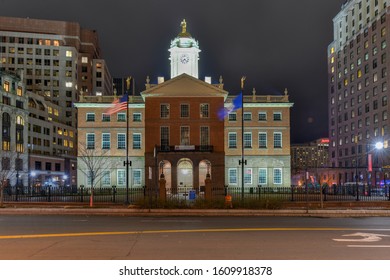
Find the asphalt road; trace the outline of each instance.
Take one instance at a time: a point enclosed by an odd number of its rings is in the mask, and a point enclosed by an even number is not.
[[[338,218],[292,217],[131,217],[109,216],[41,216],[1,215],[0,220],[0,259],[5,260],[49,260],[124,259],[152,260],[159,259],[204,260],[223,259],[286,260],[364,260],[375,259],[390,260],[390,217]]]

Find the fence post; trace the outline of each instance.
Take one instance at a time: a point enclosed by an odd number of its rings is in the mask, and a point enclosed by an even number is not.
[[[115,204],[116,200],[116,186],[114,185],[112,186],[113,192],[113,201]]]
[[[291,201],[294,201],[294,185],[291,185]]]
[[[16,191],[16,201],[18,201],[19,188],[17,185],[15,189]]]
[[[51,202],[51,185],[49,185],[48,188],[48,200],[46,201]]]
[[[84,185],[80,185],[80,190],[81,188],[80,195],[81,196],[80,199],[81,197],[80,201],[83,202],[83,195]]]
[[[260,194],[261,190],[261,185],[258,185],[258,198],[260,202],[261,198],[261,192]]]

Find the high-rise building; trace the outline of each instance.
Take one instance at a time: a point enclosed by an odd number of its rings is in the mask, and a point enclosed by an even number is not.
[[[388,99],[389,98],[387,68],[389,68],[388,49],[390,13],[388,0],[350,0],[343,4],[340,11],[333,20],[334,28],[334,41],[328,46],[329,106],[329,159],[332,167],[338,170],[338,183],[353,182],[357,179],[373,183],[379,178],[379,168],[386,164],[383,150],[380,155],[374,146],[377,141],[388,141],[390,136],[388,114],[390,109]],[[372,172],[370,162],[369,158],[373,159],[373,167]]]
[[[71,178],[77,147],[77,109],[72,105],[79,100],[79,95],[92,96],[112,95],[112,80],[106,64],[102,57],[96,30],[82,29],[78,23],[24,18],[0,17],[0,69],[9,73],[22,73],[23,79],[27,92],[31,92],[28,104],[31,110],[30,114],[34,123],[29,131],[32,135],[28,139],[30,158],[30,171],[42,175],[42,185],[46,180],[51,180],[54,174],[60,175],[62,173],[66,177]],[[41,123],[50,122],[49,126]],[[68,183],[75,182],[75,178]]]

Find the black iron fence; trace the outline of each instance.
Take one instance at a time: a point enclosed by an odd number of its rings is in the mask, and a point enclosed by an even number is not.
[[[197,189],[186,187],[168,188],[166,191],[166,202],[174,201],[184,205],[200,203],[208,199],[210,208],[215,201],[216,205],[230,200],[233,204],[240,201],[248,201],[277,200],[282,202],[291,201],[301,202],[306,201],[314,202],[323,201],[390,201],[390,186],[379,187],[369,186],[344,185],[340,186],[332,185],[334,186],[312,187],[299,186],[283,187],[264,187],[260,186],[256,187],[245,188],[243,193],[241,188],[237,187],[224,186],[217,188],[212,188],[210,195],[212,196],[207,197],[204,187]],[[132,204],[145,205],[155,205],[160,200],[158,189],[145,187],[130,188],[127,192],[125,188],[110,187],[108,188],[96,188],[92,191],[91,187],[77,186],[72,186],[68,187],[46,187],[38,190],[40,191],[13,187],[5,188],[3,196],[5,202],[26,202],[30,203],[41,202],[90,203],[92,198],[95,204],[114,203],[122,204],[128,201]]]

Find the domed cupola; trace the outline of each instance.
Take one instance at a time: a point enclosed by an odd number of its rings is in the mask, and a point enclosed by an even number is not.
[[[170,54],[171,68],[171,79],[181,74],[185,73],[194,77],[198,79],[198,67],[199,53],[200,51],[198,42],[193,38],[189,32],[187,32],[187,24],[184,19],[181,23],[181,33],[179,33],[175,39],[171,41],[171,45],[169,50]]]

